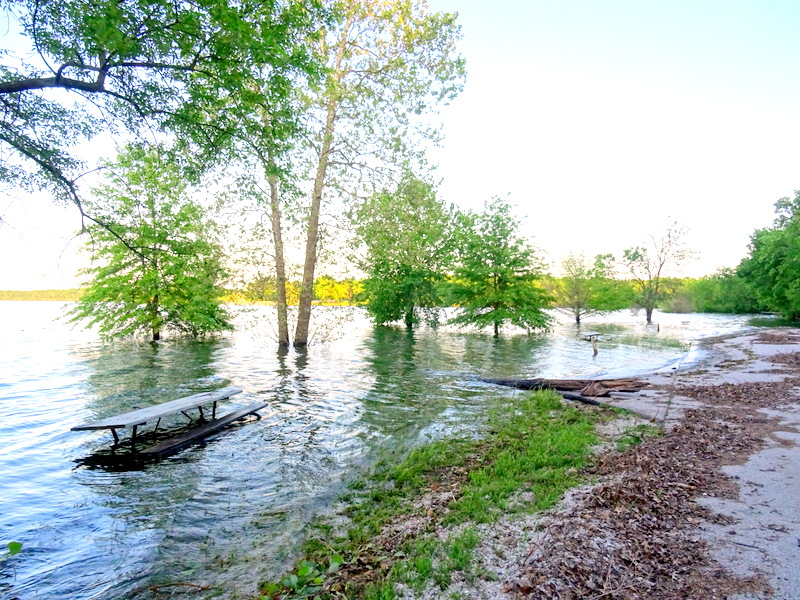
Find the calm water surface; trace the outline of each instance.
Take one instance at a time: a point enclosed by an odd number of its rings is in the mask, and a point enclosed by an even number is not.
[[[546,336],[508,335],[496,341],[489,335],[440,329],[409,333],[401,329],[371,327],[358,309],[320,309],[318,342],[305,353],[276,353],[269,308],[248,309],[239,313],[237,333],[221,342],[103,343],[94,333],[75,329],[56,320],[65,305],[47,302],[0,302],[0,538],[0,543],[23,542],[23,552],[0,563],[0,598],[39,599],[162,599],[164,592],[185,592],[186,597],[209,598],[253,595],[258,582],[277,574],[293,560],[306,523],[313,514],[328,510],[350,481],[386,451],[402,449],[443,433],[478,427],[487,400],[519,392],[481,383],[477,377],[585,377],[628,374],[672,367],[693,357],[691,340],[746,328],[746,317],[657,314],[658,330],[644,328],[643,317],[620,312],[582,327],[602,334],[598,357],[576,329],[565,320]],[[111,441],[108,433],[70,432],[73,425],[226,385],[240,386],[245,391],[224,405],[233,408],[259,401],[269,402],[260,421],[238,425],[169,459],[141,466],[85,459],[107,451]]]

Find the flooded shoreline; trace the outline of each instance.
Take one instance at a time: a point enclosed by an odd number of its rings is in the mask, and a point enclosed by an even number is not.
[[[280,572],[292,561],[307,522],[318,512],[328,510],[348,482],[386,452],[400,452],[426,439],[478,426],[487,400],[516,392],[481,383],[478,377],[599,377],[668,367],[676,361],[685,361],[689,336],[732,333],[746,327],[746,317],[659,315],[661,332],[649,333],[640,318],[627,312],[588,322],[585,328],[605,328],[596,360],[574,324],[561,322],[546,336],[506,335],[497,340],[486,334],[445,329],[409,332],[402,328],[373,328],[359,312],[348,309],[344,319],[332,310],[325,340],[305,352],[276,353],[268,326],[270,307],[258,307],[242,316],[240,331],[220,341],[110,344],[56,320],[58,303],[0,303],[5,344],[0,353],[0,436],[7,446],[0,463],[7,492],[0,501],[2,540],[23,542],[23,551],[0,566],[0,592],[11,597],[106,599],[154,597],[151,587],[182,579],[207,588],[200,596],[210,598],[252,593],[258,581]],[[227,385],[242,387],[245,392],[228,404],[231,409],[257,401],[270,402],[261,421],[236,426],[165,461],[124,472],[86,466],[80,460],[107,446],[110,436],[69,432],[73,424]]]

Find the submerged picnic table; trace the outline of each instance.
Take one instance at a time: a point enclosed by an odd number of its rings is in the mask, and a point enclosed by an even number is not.
[[[203,406],[211,404],[211,416],[212,420],[177,437],[142,451],[140,454],[164,454],[183,446],[195,440],[208,435],[235,420],[254,413],[267,405],[266,403],[253,404],[216,419],[217,403],[243,391],[238,387],[226,387],[218,390],[200,393],[92,422],[70,428],[75,431],[110,429],[115,441],[115,446],[121,444],[116,430],[131,427],[131,449],[136,454],[136,439],[139,426],[156,420],[155,432],[162,418],[180,413],[193,420],[186,412],[197,408],[201,422],[205,420]]]

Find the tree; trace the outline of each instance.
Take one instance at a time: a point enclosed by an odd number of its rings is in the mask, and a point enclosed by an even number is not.
[[[699,312],[728,313],[739,314],[760,312],[765,309],[764,303],[760,301],[754,288],[736,269],[722,268],[715,273],[690,282],[688,286],[688,296],[695,310]]]
[[[562,277],[556,293],[556,299],[561,311],[569,313],[575,320],[576,325],[580,325],[582,318],[604,312],[623,308],[627,305],[625,295],[621,286],[613,278],[613,256],[609,254],[595,256],[594,266],[587,266],[583,255],[570,254],[562,263]]]
[[[213,243],[214,232],[212,223],[203,221],[201,208],[187,198],[186,187],[175,165],[166,162],[157,148],[128,147],[119,157],[116,164],[110,165],[106,183],[93,190],[96,199],[90,207],[106,220],[107,226],[90,226],[91,243],[89,248],[94,264],[83,272],[92,277],[81,298],[70,312],[72,322],[87,318],[90,326],[97,325],[102,333],[117,337],[146,334],[155,342],[168,330],[198,336],[232,328],[220,300],[223,290],[218,284],[225,274],[221,265],[221,249]]]
[[[462,235],[458,245],[458,264],[454,272],[452,299],[461,312],[449,322],[461,325],[492,326],[496,337],[501,327],[506,322],[530,330],[547,328],[552,318],[543,311],[550,301],[548,294],[535,283],[541,276],[541,266],[532,247],[518,235],[519,222],[513,217],[509,203],[497,197],[486,203],[483,213],[463,215],[461,225]]]
[[[444,205],[437,197],[434,186],[407,173],[394,191],[383,190],[361,204],[355,214],[356,231],[360,241],[366,248],[366,255],[361,265],[369,278],[363,283],[367,301],[366,308],[377,324],[402,320],[409,329],[422,320],[436,323],[438,310],[443,301],[440,295],[440,285],[452,263],[452,233],[453,209]]]
[[[663,297],[663,278],[671,268],[677,268],[693,256],[693,252],[685,246],[685,239],[688,229],[678,226],[676,221],[667,226],[665,233],[660,238],[650,235],[651,244],[649,248],[638,246],[624,250],[622,263],[630,274],[636,295],[635,302],[646,310],[646,323],[651,324],[653,311]]]
[[[196,144],[195,157],[211,158],[236,135],[238,118],[252,109],[261,96],[252,93],[254,79],[268,80],[273,99],[284,98],[296,73],[316,73],[316,64],[309,55],[305,33],[318,25],[318,3],[312,2],[245,0],[236,1],[172,2],[168,0],[111,0],[4,1],[0,6],[17,21],[23,37],[30,41],[32,59],[16,58],[6,52],[0,71],[0,151],[6,155],[0,165],[0,179],[14,186],[49,189],[57,198],[76,203],[86,218],[95,218],[84,211],[77,182],[85,166],[73,147],[103,131],[115,131],[121,127],[133,132],[162,130],[173,133],[180,144]]]
[[[310,144],[313,156],[313,184],[306,222],[306,245],[300,301],[294,344],[301,347],[308,343],[311,305],[320,234],[320,219],[323,199],[336,176],[336,187],[343,187],[347,174],[377,180],[380,164],[396,165],[424,146],[423,141],[436,139],[436,132],[425,125],[422,115],[456,96],[463,86],[464,62],[454,51],[461,34],[454,14],[428,12],[425,0],[330,0],[339,16],[337,23],[323,30],[318,52],[328,67],[323,85],[308,90]]]
[[[772,227],[756,230],[751,237],[749,256],[739,264],[738,273],[748,282],[759,298],[768,308],[793,321],[800,320],[800,191],[795,191],[794,198],[784,197],[777,201],[775,205],[777,215]]]

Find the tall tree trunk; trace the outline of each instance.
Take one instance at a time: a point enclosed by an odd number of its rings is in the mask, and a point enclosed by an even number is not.
[[[306,249],[301,288],[300,292],[297,322],[294,340],[294,347],[306,346],[308,342],[312,300],[319,234],[319,220],[321,203],[329,159],[329,155],[332,144],[335,119],[336,103],[332,97],[328,103],[326,127],[319,156],[317,172],[315,177],[307,231]]]
[[[652,321],[653,307],[646,307],[646,323],[650,325]]]
[[[282,237],[281,214],[278,185],[278,177],[271,172],[268,176],[270,191],[270,215],[275,255],[276,293],[276,304],[278,327],[278,343],[280,347],[289,347],[288,315],[284,250]],[[270,158],[270,167],[274,169],[274,162]]]
[[[149,308],[151,316],[152,332],[152,341],[160,341],[160,326],[158,322],[159,295],[156,293],[152,299],[151,304]]]
[[[333,79],[327,92],[326,118],[312,195],[307,232],[306,249],[294,342],[294,347],[305,347],[308,342],[312,300],[319,234],[319,220],[321,203],[325,184],[331,149],[333,144],[336,115],[340,103],[339,94],[339,87],[344,75],[342,64],[348,44],[348,35],[355,16],[351,15],[338,42],[337,53],[333,69]]]
[[[282,235],[282,217],[281,213],[277,171],[275,161],[274,150],[268,146],[265,162],[263,155],[259,154],[265,169],[270,191],[270,221],[273,238],[276,282],[276,306],[278,326],[278,341],[279,347],[289,347],[288,316],[288,308],[286,288],[286,276],[284,250]],[[272,127],[269,112],[262,106],[261,111],[261,120],[265,130],[272,132]]]

